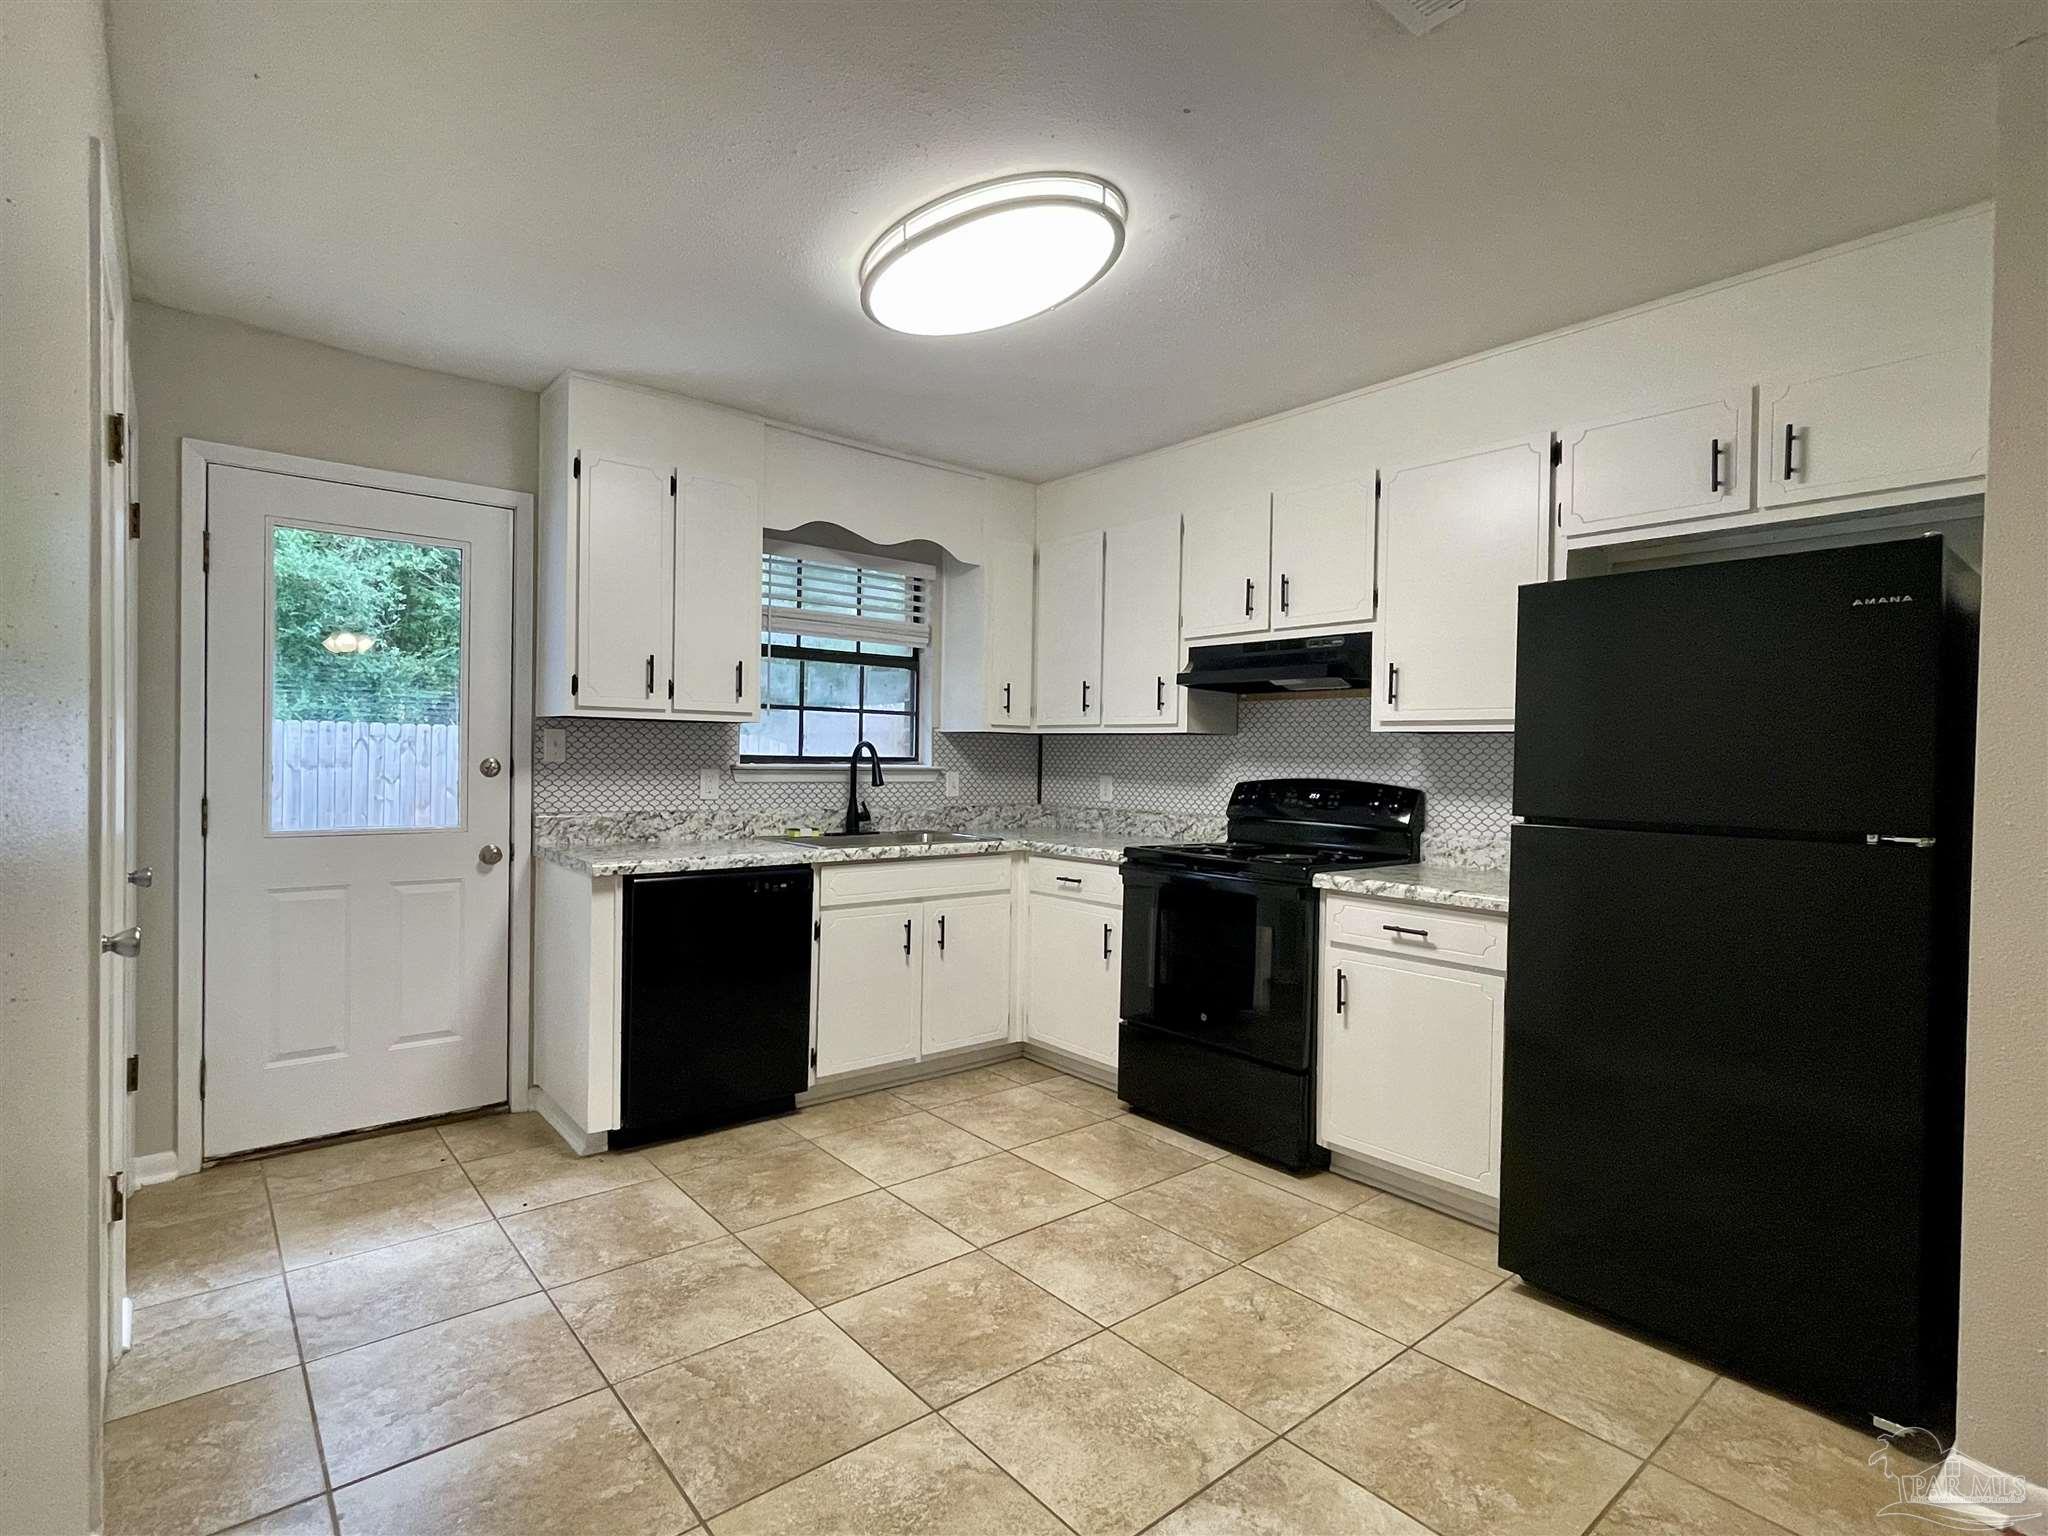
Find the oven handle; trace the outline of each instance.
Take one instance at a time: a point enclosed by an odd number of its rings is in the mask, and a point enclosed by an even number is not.
[[[1152,887],[1193,884],[1247,892],[1268,892],[1274,895],[1298,892],[1303,899],[1312,900],[1319,894],[1311,884],[1263,880],[1250,874],[1137,865],[1126,863],[1124,869],[1125,885],[1136,883]]]

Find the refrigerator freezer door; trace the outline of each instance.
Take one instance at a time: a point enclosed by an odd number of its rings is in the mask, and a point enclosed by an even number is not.
[[[1962,1017],[1931,990],[1935,855],[1908,847],[1522,826],[1514,830],[1506,1017],[1500,1263],[1538,1286],[1613,1314],[1769,1386],[1859,1420],[1873,1414],[1946,1432],[1952,1419]]]
[[[1944,552],[1939,538],[1916,538],[1858,547],[1693,565],[1523,587],[1520,594],[1514,811],[1528,821],[1775,832],[1803,835],[1935,834],[1942,750],[1969,745],[1944,716]]]

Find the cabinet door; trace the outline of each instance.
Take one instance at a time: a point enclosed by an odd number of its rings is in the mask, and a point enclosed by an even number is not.
[[[1121,972],[1120,944],[1121,910],[1088,902],[1033,895],[1028,909],[1027,984],[1027,1036],[1112,1068],[1116,1064]]]
[[[1257,633],[1267,630],[1269,607],[1268,579],[1271,567],[1271,498],[1266,494],[1186,514],[1183,548],[1182,602],[1184,638],[1191,639]]]
[[[576,708],[665,712],[670,653],[672,496],[671,469],[589,454],[581,455],[578,516],[577,585]]]
[[[1179,723],[1181,691],[1175,681],[1180,659],[1180,520],[1169,516],[1108,530],[1104,563],[1103,670],[1102,722],[1106,725],[1173,725]]]
[[[1094,531],[1049,542],[1039,550],[1035,636],[1036,656],[1036,721],[1042,725],[1095,725],[1101,721],[1101,686],[1103,598],[1103,533]]]
[[[1548,440],[1536,438],[1439,462],[1396,470],[1386,477],[1381,504],[1383,564],[1372,713],[1374,726],[1423,725],[1472,729],[1507,729],[1513,724],[1518,587],[1544,578],[1546,572]]]
[[[1498,1195],[1503,979],[1497,975],[1362,953],[1326,959],[1321,984],[1319,1127],[1325,1143],[1486,1195]]]
[[[1560,434],[1563,454],[1558,483],[1559,525],[1568,536],[1647,526],[1749,511],[1752,506],[1752,390],[1746,384],[1701,400],[1663,405],[1616,420],[1568,429]]]
[[[1322,628],[1370,621],[1374,615],[1374,580],[1376,497],[1371,481],[1356,481],[1275,493],[1272,505],[1272,575],[1274,605],[1272,628],[1276,631]]]
[[[1883,492],[1984,475],[1987,455],[1989,366],[1984,348],[1966,347],[1926,353],[1855,369],[1763,381],[1760,391],[1760,500],[1766,507]]]
[[[761,529],[752,486],[702,475],[681,476],[676,520],[673,711],[692,715],[752,719],[758,711],[758,669],[761,643],[760,596]]]
[[[1006,893],[926,902],[923,914],[924,933],[922,1043],[924,1053],[1005,1039],[1008,1035],[1011,976],[1012,909],[1010,896]]]
[[[916,904],[827,909],[820,918],[817,1040],[819,1077],[895,1062],[914,1061],[920,1050],[921,912]]]
[[[1032,706],[1033,649],[1033,548],[1023,541],[1000,541],[991,549],[986,576],[987,612],[987,723],[993,727],[1028,727],[1033,723]]]

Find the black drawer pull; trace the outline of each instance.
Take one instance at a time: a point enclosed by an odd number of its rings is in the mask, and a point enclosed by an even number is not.
[[[1724,490],[1720,467],[1723,448],[1720,438],[1713,438],[1710,443],[1710,493],[1719,494]]]
[[[912,920],[904,920],[904,940],[903,951],[906,957],[910,956],[912,952]]]
[[[1011,701],[1012,685],[1006,682],[1003,686],[1003,696],[1002,711],[1007,715],[1011,713],[1012,706]]]
[[[1084,714],[1088,712],[1090,707],[1089,698],[1090,684],[1084,680],[1081,686],[1081,709]]]
[[[1783,479],[1789,482],[1794,478],[1794,447],[1797,437],[1794,424],[1788,422],[1785,427],[1784,448]]]
[[[1084,881],[1079,877],[1073,877],[1060,875],[1055,877],[1056,883],[1078,886],[1082,885]]]
[[[1253,598],[1254,584],[1252,578],[1247,578],[1245,584],[1245,615],[1248,619],[1253,613]]]
[[[937,919],[937,947],[942,953],[946,946],[946,918],[942,913]]]
[[[735,701],[739,701],[742,697],[743,679],[743,661],[735,662]]]
[[[649,654],[646,660],[645,673],[645,691],[650,698],[654,690],[654,665],[655,659],[653,654]]]
[[[1348,1001],[1346,986],[1346,973],[1340,968],[1336,974],[1336,1012],[1340,1015],[1345,1013]]]
[[[1102,955],[1105,960],[1111,958],[1112,924],[1105,923],[1103,929],[1104,938]]]
[[[1405,935],[1425,939],[1429,937],[1429,930],[1390,924],[1382,924],[1383,930],[1398,935]]]
[[[1163,713],[1164,707],[1164,682],[1163,675],[1157,677],[1156,682],[1155,708],[1156,712]]]
[[[1283,573],[1280,579],[1280,607],[1283,614],[1288,613],[1290,604],[1289,595],[1289,577]]]

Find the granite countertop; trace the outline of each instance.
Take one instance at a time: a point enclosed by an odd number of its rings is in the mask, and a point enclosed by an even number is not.
[[[1438,862],[1422,863],[1391,865],[1350,873],[1323,873],[1315,876],[1314,885],[1322,890],[1507,915],[1509,871]]]

